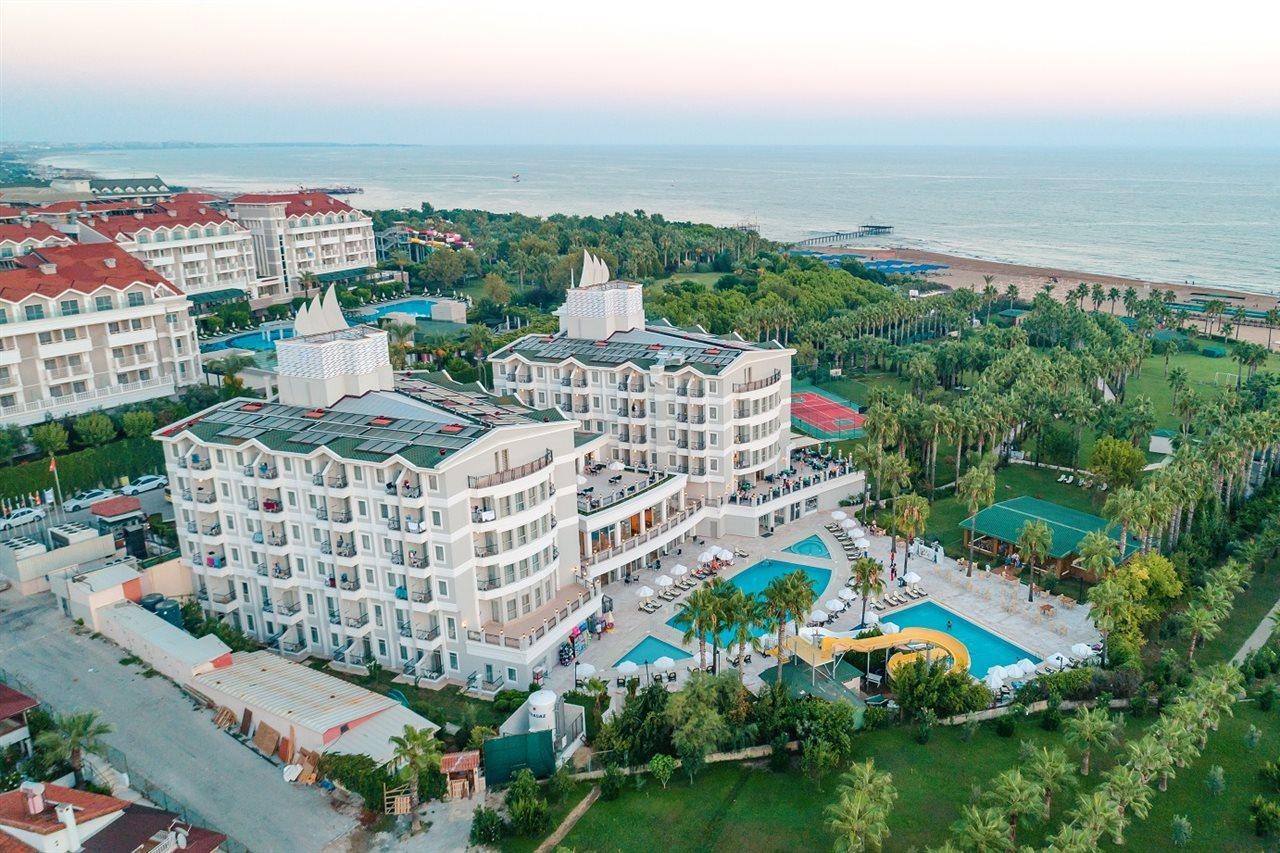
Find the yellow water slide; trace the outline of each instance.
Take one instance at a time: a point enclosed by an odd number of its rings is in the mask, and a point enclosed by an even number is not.
[[[893,648],[906,647],[906,651],[892,656],[888,665],[890,673],[898,667],[924,654],[935,660],[943,653],[951,659],[951,670],[969,673],[970,656],[966,646],[952,635],[932,629],[907,626],[896,633],[862,638],[826,635],[814,637],[811,631],[801,630],[799,636],[786,638],[787,649],[811,666],[821,666],[831,663],[837,655],[853,652],[866,653]]]

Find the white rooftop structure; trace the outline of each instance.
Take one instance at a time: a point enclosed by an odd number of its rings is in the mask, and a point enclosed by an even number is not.
[[[104,609],[99,617],[103,625],[102,633],[125,646],[166,675],[174,676],[166,668],[164,661],[172,661],[191,669],[213,665],[214,661],[230,652],[229,647],[213,634],[197,638],[155,614],[132,602],[122,602],[113,607]]]
[[[347,395],[357,396],[375,390],[389,390],[393,384],[387,334],[372,326],[362,325],[351,328],[342,314],[334,290],[330,289],[299,309],[294,326],[294,337],[277,341],[278,375],[281,402],[305,406],[327,406]]]
[[[612,280],[606,263],[584,250],[582,276],[577,286],[566,291],[566,301],[557,311],[560,317],[560,331],[572,338],[586,340],[603,340],[618,332],[644,328],[645,321],[641,286],[636,283]]]
[[[325,752],[356,755],[369,755],[379,766],[392,760],[394,749],[390,742],[390,737],[403,735],[405,726],[437,732],[438,727],[418,714],[398,703],[393,703],[390,707],[359,725],[348,730],[327,746]]]

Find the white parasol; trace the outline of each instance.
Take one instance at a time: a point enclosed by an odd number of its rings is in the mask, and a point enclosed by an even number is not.
[[[663,670],[670,670],[675,668],[675,661],[669,656],[661,656],[651,663],[656,669]]]
[[[577,485],[582,486],[586,485],[588,481],[587,478],[579,474],[576,478]]]
[[[655,594],[654,590],[646,585],[640,587],[637,592],[637,595],[642,598],[650,598]]]
[[[913,571],[908,571],[903,577],[903,579],[906,583],[911,584],[919,583],[922,577]]]
[[[576,665],[575,671],[578,678],[586,679],[592,677],[596,672],[596,667],[589,663],[580,663]]]
[[[868,611],[865,616],[864,624],[868,626],[877,625],[880,621],[879,615],[873,611]]]
[[[1002,681],[1006,675],[1006,667],[999,665],[994,665],[989,667],[985,677],[989,680],[994,677],[997,681]]]
[[[733,552],[728,549],[720,548],[715,551],[720,560],[732,560],[734,556]]]
[[[682,564],[678,564],[671,569],[670,568],[669,574],[673,577],[681,577],[688,573],[688,568]]]
[[[823,609],[815,608],[809,615],[809,622],[825,622],[828,618],[828,614]]]
[[[1092,657],[1094,653],[1092,647],[1085,643],[1076,643],[1071,648],[1071,653],[1079,658],[1087,658]]]
[[[620,460],[614,460],[608,464],[608,470],[616,472],[624,470],[625,466]]]
[[[838,594],[839,598],[847,602],[854,600],[857,596],[857,593],[852,589],[848,587],[844,587],[839,590]]]
[[[837,510],[832,512],[831,516],[834,521],[838,522],[842,522],[848,518],[848,514],[841,510]]]
[[[864,550],[869,548],[871,544],[869,540],[865,538],[857,538],[854,543],[855,547],[859,548]]]
[[[858,526],[857,522],[853,519],[850,518],[846,518],[840,522],[842,529],[849,530]]]
[[[847,605],[845,601],[839,598],[834,598],[826,601],[824,607],[831,612],[841,612]]]
[[[880,625],[881,632],[886,635],[899,633],[902,629],[897,624],[890,622],[882,622]]]
[[[1056,668],[1060,668],[1064,667],[1070,663],[1070,659],[1065,655],[1061,653],[1052,653],[1046,660]]]
[[[709,563],[715,559],[715,554],[709,550],[700,554],[698,559],[700,563]]]
[[[999,691],[1003,683],[1003,678],[1001,674],[994,674],[989,672],[985,679],[985,682],[989,689],[995,692]]]
[[[1013,665],[1017,668],[1019,675],[1025,676],[1035,672],[1035,664],[1027,658],[1022,658]]]
[[[672,586],[674,582],[670,576],[664,574],[657,577],[655,581],[659,587],[664,588]]]
[[[638,666],[634,661],[628,660],[623,660],[616,668],[618,673],[625,677],[633,675],[637,672]]]

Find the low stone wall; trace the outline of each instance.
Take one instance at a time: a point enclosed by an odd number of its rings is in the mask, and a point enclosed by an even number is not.
[[[770,757],[773,753],[772,745],[761,745],[745,748],[740,750],[708,754],[704,762],[708,764],[739,761],[757,760]],[[597,780],[604,776],[605,769],[594,769],[578,772],[572,775],[572,779],[584,781]],[[636,775],[648,773],[649,769],[647,764],[633,767],[619,768],[624,775]],[[799,751],[799,741],[792,741],[787,744],[787,750],[791,752]],[[681,765],[677,758],[677,768]]]

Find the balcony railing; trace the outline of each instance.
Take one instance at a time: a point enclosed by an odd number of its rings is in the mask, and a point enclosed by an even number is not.
[[[213,603],[222,604],[226,604],[236,600],[236,594],[235,590],[229,590],[228,592],[222,593],[212,593],[209,597]]]
[[[422,628],[416,629],[414,633],[416,638],[423,641],[432,641],[440,636],[440,628],[438,625],[433,627],[424,629]]]
[[[335,550],[337,556],[349,558],[354,557],[356,553],[356,549],[354,543],[345,543],[337,546]]]
[[[731,390],[735,393],[747,392],[767,387],[780,381],[781,377],[781,371],[775,371],[773,374],[765,378],[743,383],[734,383]]]
[[[367,613],[354,617],[346,617],[344,620],[344,625],[349,628],[358,629],[363,627],[369,624],[369,616]]]
[[[550,613],[543,624],[520,636],[508,636],[501,632],[471,630],[467,630],[467,640],[514,649],[527,648],[535,644],[548,634],[551,628],[567,620],[573,620],[573,615],[599,595],[598,590],[593,589],[579,594],[565,604],[556,606]]]
[[[286,617],[298,614],[301,610],[301,601],[293,601],[291,602],[280,602],[275,605],[275,611],[277,615]]]
[[[663,473],[651,473],[646,481],[634,482],[624,489],[617,489],[608,494],[602,496],[578,497],[577,502],[579,514],[591,514],[644,493],[670,480],[672,475]]]
[[[339,582],[338,585],[341,590],[348,591],[358,591],[361,587],[359,580],[344,580]]]
[[[582,560],[583,566],[590,566],[627,552],[659,536],[685,521],[700,509],[702,504],[699,500],[691,503],[684,509],[669,518],[658,526],[625,540],[617,546],[591,554]]]
[[[429,590],[411,590],[409,596],[411,601],[419,603],[430,603],[433,599],[433,593]]]
[[[468,477],[468,484],[470,488],[484,488],[502,484],[528,476],[547,467],[552,461],[552,452],[548,449],[542,457],[531,462],[525,464],[486,475]]]

